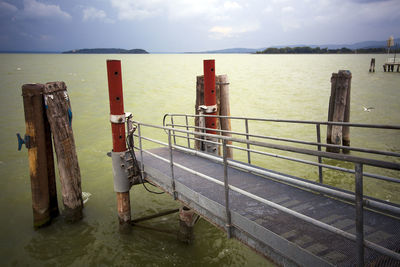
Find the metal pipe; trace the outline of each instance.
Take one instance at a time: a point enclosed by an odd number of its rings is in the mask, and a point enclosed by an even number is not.
[[[291,152],[309,155],[318,156],[339,160],[347,161],[355,163],[360,163],[373,166],[396,170],[400,170],[400,164],[396,163],[379,160],[364,158],[355,156],[347,155],[343,155],[335,153],[325,152],[321,151],[317,151],[283,145],[274,144],[257,141],[240,139],[236,138],[229,137],[204,133],[198,133],[199,136],[214,137],[220,139],[225,139],[234,142],[242,143],[264,147],[269,148]],[[151,127],[163,129],[169,129],[171,128],[152,125],[148,125]],[[189,131],[174,129],[178,132],[186,133]]]
[[[168,143],[167,143],[160,141],[150,138],[142,136],[141,139],[149,141],[155,143],[168,147]]]
[[[227,237],[231,239],[231,214],[229,206],[229,192],[228,173],[227,154],[227,141],[223,139],[223,153],[224,173],[224,183],[225,199],[226,219],[226,223]]]
[[[189,131],[188,118],[189,117],[185,116],[186,128],[187,131]],[[189,137],[190,139],[190,135],[188,132],[187,134],[187,138],[188,148],[190,148],[190,140]]]
[[[173,168],[173,154],[171,140],[171,130],[168,130],[168,141],[169,151],[170,161],[171,179],[171,185],[173,193],[173,197],[175,201],[177,198],[177,193],[175,187],[174,166]]]
[[[357,265],[360,267],[364,267],[364,236],[363,213],[363,168],[362,164],[357,163],[355,166],[355,186],[356,206],[355,204],[356,210],[356,239],[357,259]]]
[[[364,175],[369,177],[387,181],[391,182],[400,183],[400,179],[380,175],[376,174],[364,173]],[[321,166],[332,169],[351,173],[355,172],[352,170],[346,169],[338,167],[321,164]],[[388,168],[384,166],[379,166],[379,162],[388,163],[391,165],[395,165],[396,170],[400,169],[399,164],[381,161],[374,160],[370,160],[370,162],[374,162],[374,166]],[[325,156],[327,158],[332,158],[340,160],[346,160],[349,156],[327,153],[335,157]],[[162,145],[167,146],[167,144],[150,138],[142,137],[143,139],[157,143]],[[172,129],[170,128],[164,127],[144,124],[140,124],[142,125],[162,129]],[[366,164],[369,164],[363,161],[364,158],[356,157],[351,157],[357,160],[361,163]],[[303,160],[298,160],[292,159],[288,157],[278,156],[285,159],[301,162]],[[235,139],[238,142],[246,143],[247,140]],[[318,166],[320,165],[316,163],[310,162],[306,164]],[[237,149],[246,150],[246,149],[235,146],[229,146]],[[266,152],[261,152],[254,150],[249,150],[250,152],[259,153],[264,153]],[[221,136],[217,137],[221,139],[226,139],[226,137]],[[201,133],[197,134],[202,136],[208,134]],[[182,132],[179,129],[174,131]],[[325,154],[328,152],[319,152]],[[217,144],[216,141],[212,143]],[[191,139],[200,140],[195,138]],[[312,155],[313,155],[312,151],[310,153]],[[318,154],[314,154],[314,155],[318,156]],[[189,132],[187,131],[182,131],[185,132]],[[232,140],[234,139],[228,138]],[[273,156],[273,154],[270,155]],[[137,123],[139,122],[134,122]],[[199,139],[202,140],[204,139]],[[352,161],[355,162],[357,161]],[[302,162],[305,163],[307,162]]]
[[[250,152],[259,154],[278,158],[292,161],[306,164],[316,166],[323,168],[326,168],[340,171],[354,174],[356,172],[353,170],[335,166],[327,165],[328,164],[317,163],[310,161],[294,158],[280,155],[251,149],[248,150],[248,149],[236,146],[230,145],[226,145],[229,147],[240,150],[246,151],[250,151]],[[365,177],[369,177],[378,179],[390,182],[399,183],[400,183],[400,179],[381,175],[368,173],[364,172],[363,174]]]
[[[159,213],[147,216],[132,220],[131,221],[132,225],[133,224],[144,221],[149,220],[163,216],[169,215],[170,214],[179,212],[179,209],[175,209],[171,210],[160,212]]]
[[[364,124],[356,123],[340,122],[318,121],[310,121],[304,120],[306,121],[296,120],[274,119],[259,118],[247,117],[229,116],[209,115],[205,115],[205,117],[212,117],[225,118],[243,120],[247,119],[248,120],[258,121],[271,122],[293,123],[304,124],[312,124],[329,125],[346,126],[355,127],[368,128],[391,129],[396,130],[400,130],[400,125],[393,125],[371,124]],[[166,114],[166,116],[185,116],[185,115],[189,117],[199,117],[199,115],[185,114]]]
[[[317,145],[318,151],[321,151],[321,147],[320,142],[321,144],[320,128],[320,124],[316,124],[317,135],[317,139],[318,147]],[[319,183],[323,184],[323,178],[322,167],[320,166],[318,166],[319,179]],[[318,157],[318,163],[320,164],[322,163],[322,159],[319,155]]]
[[[221,133],[227,133],[242,136],[246,136],[246,139],[249,140],[247,137],[252,137],[256,138],[272,140],[276,141],[289,142],[293,143],[300,144],[325,147],[341,149],[346,149],[350,151],[353,151],[365,153],[369,153],[383,155],[387,156],[400,157],[400,153],[393,152],[389,151],[384,151],[355,147],[351,147],[339,145],[330,144],[326,144],[319,142],[315,142],[305,141],[287,138],[282,138],[270,136],[257,135],[253,134],[236,132],[234,131],[230,131],[220,130],[216,129],[215,131]],[[189,128],[211,130],[203,127],[194,126],[189,126]],[[175,123],[174,127],[180,127],[184,128],[184,125],[176,125]],[[165,126],[171,126],[169,123]]]
[[[173,116],[171,116],[171,120],[172,128],[174,128],[174,125]],[[174,143],[176,146],[175,132],[176,131],[173,131],[174,137]]]
[[[353,170],[329,165],[320,163],[316,163],[311,161],[304,160],[280,155],[276,154],[259,151],[257,150],[244,148],[232,145],[227,145],[227,147],[229,147],[240,150],[259,154],[274,157],[302,163],[311,165],[316,166],[322,169],[322,168],[326,168],[345,172],[354,174],[356,172]],[[377,174],[374,174],[365,172],[363,174],[365,177],[369,177],[374,178],[385,181],[397,183],[400,183],[400,179],[386,176]],[[193,140],[197,140],[204,141],[204,139],[201,139],[193,137],[189,137],[189,139]],[[219,143],[210,141],[205,141],[218,145],[222,145]],[[187,138],[186,136],[178,135],[176,135],[176,137],[183,138]],[[321,158],[320,155],[319,158]]]
[[[221,146],[221,143],[210,141],[212,140],[207,140],[199,138],[193,137],[189,137],[190,140],[199,140],[203,142],[206,142],[220,146]],[[188,137],[180,135],[175,135],[176,137],[181,138],[187,139]]]
[[[249,140],[249,132],[248,121],[249,120],[245,119],[245,126],[246,136],[246,140]],[[250,144],[247,143],[246,146],[248,150],[247,155],[248,159],[248,163],[251,164],[251,159],[249,150],[250,148]]]
[[[141,161],[140,159],[141,163],[141,178],[143,182],[145,178],[144,175],[144,170],[143,153],[142,142],[141,138],[142,140],[141,131],[141,124],[139,123],[137,123],[138,134],[139,144],[140,155]]]

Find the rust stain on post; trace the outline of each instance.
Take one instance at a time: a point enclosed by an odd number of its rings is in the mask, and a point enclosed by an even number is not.
[[[29,169],[30,173],[32,197],[33,221],[34,227],[37,228],[50,224],[51,218],[58,215],[58,208],[57,204],[53,199],[56,194],[51,187],[55,184],[54,178],[51,174],[54,170],[54,163],[48,160],[53,151],[48,148],[48,140],[46,140],[48,133],[46,126],[47,121],[44,109],[43,94],[44,88],[44,84],[26,84],[22,86],[22,92],[24,108],[26,131],[26,136],[30,137],[28,148]]]

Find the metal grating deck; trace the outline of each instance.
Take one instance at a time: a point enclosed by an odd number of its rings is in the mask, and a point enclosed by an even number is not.
[[[233,236],[282,265],[323,266],[335,265],[344,266],[356,266],[356,246],[354,242],[261,203],[239,193],[230,191],[230,205],[232,216]],[[353,205],[319,194],[230,167],[228,167],[229,184],[328,224],[355,235],[355,209]],[[174,166],[176,188],[178,199],[195,210],[209,221],[224,228],[226,220],[224,202],[224,187]],[[365,239],[396,251],[400,248],[400,220],[395,218],[371,211],[364,210],[364,221]],[[222,164],[189,154],[174,150],[173,154],[174,162],[222,181],[224,176],[224,168]],[[170,164],[143,152],[144,170],[148,179],[158,185],[166,191],[172,194]],[[365,248],[365,264],[373,266],[400,266],[400,262],[383,256],[377,252]],[[169,151],[167,147],[148,150],[155,154],[169,160]],[[140,154],[136,156],[140,161]]]

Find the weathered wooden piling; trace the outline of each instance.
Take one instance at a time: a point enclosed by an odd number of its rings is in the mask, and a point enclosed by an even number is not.
[[[222,116],[230,116],[230,111],[229,90],[229,84],[227,75],[219,75],[217,80],[217,84],[219,85],[220,89],[220,93],[219,97],[220,101],[219,109],[219,115]],[[221,130],[226,131],[231,131],[231,120],[227,118],[221,118],[220,121]],[[227,158],[233,159],[233,152],[231,147],[227,147]],[[227,132],[222,132],[223,137],[224,136],[231,137],[231,134]],[[232,141],[227,141],[227,144],[230,145],[232,144]]]
[[[371,58],[371,60],[369,72],[375,72],[375,58]]]
[[[126,146],[125,125],[125,117],[123,99],[121,64],[121,60],[107,60],[107,69],[109,93],[110,111],[110,117],[113,145],[113,152],[123,155],[127,150]],[[131,213],[129,190],[128,188],[127,191],[121,192],[117,192],[117,206],[119,223],[121,232],[126,232],[130,231]]]
[[[63,213],[67,222],[75,222],[79,220],[83,217],[82,211],[83,205],[81,183],[81,177],[72,128],[72,113],[67,88],[64,82],[51,82],[45,84],[44,91],[45,104],[47,116],[53,136],[61,184],[62,199],[64,207]]]
[[[58,209],[55,183],[54,166],[53,153],[48,125],[44,109],[43,94],[44,84],[26,84],[22,86],[22,92],[26,127],[25,144],[28,150],[30,176],[31,180],[33,219],[34,228],[39,228],[50,223],[52,217],[56,217],[59,213]]]
[[[194,238],[193,230],[194,226],[197,221],[199,217],[193,210],[185,206],[184,206],[180,208],[179,213],[179,221],[180,223],[177,237],[179,241],[189,244],[193,242]]]
[[[216,114],[223,116],[230,116],[229,88],[229,84],[227,75],[219,75],[215,76],[215,80],[216,86],[215,85],[217,113]],[[200,115],[199,108],[200,106],[205,105],[204,98],[204,76],[196,76],[196,96],[195,111],[196,115]],[[222,119],[220,120],[216,119],[216,129],[219,129],[227,131],[231,131],[231,123],[230,119]],[[201,141],[195,139],[195,149],[200,150],[205,150],[205,148]],[[228,147],[228,158],[232,158],[233,156],[232,148]],[[199,117],[195,117],[195,126],[200,127],[200,122]],[[231,136],[231,133],[222,133],[222,135],[227,136]],[[201,138],[200,136],[196,136],[196,138]],[[227,144],[231,144],[230,140]]]
[[[45,135],[46,147],[47,167],[48,185],[49,189],[50,207],[50,214],[52,218],[58,217],[59,213],[57,194],[56,178],[54,158],[53,146],[51,130],[49,122],[47,118],[45,110],[43,114],[44,116],[44,123]],[[44,99],[43,102],[44,104]]]
[[[329,102],[328,121],[335,122],[349,122],[350,118],[350,106],[351,84],[351,80],[352,76],[350,71],[341,70],[337,73],[333,73],[331,79],[331,94]],[[332,125],[327,125],[327,143],[329,144],[349,146],[350,144],[350,130],[348,126]],[[327,151],[336,153],[340,152],[340,149],[331,147],[327,147]],[[344,154],[348,152],[348,150],[343,150]]]
[[[199,106],[204,105],[204,76],[202,75],[196,77],[196,95],[195,110],[195,114],[198,115],[200,114]],[[200,151],[204,150],[203,146],[203,142],[200,141],[201,137],[199,136],[195,136],[196,140],[195,141],[195,149]],[[199,127],[200,123],[200,119],[199,117],[195,117],[195,126]],[[195,129],[195,131],[201,131],[196,129]]]

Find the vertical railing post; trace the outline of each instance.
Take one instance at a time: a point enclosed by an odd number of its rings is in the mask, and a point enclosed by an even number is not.
[[[249,140],[249,131],[248,120],[246,117],[245,122],[245,126],[246,136],[246,140]],[[251,160],[250,151],[247,151],[248,163],[251,164]],[[246,145],[248,150],[250,149],[250,145],[248,142]]]
[[[320,124],[316,124],[317,137],[317,141],[318,145],[317,144],[318,151],[321,151],[321,144],[320,146],[321,141],[320,126]],[[322,166],[318,166],[319,176],[319,183],[323,184],[323,177]],[[322,160],[321,156],[318,156],[318,163],[321,164],[322,162]]]
[[[360,163],[355,163],[355,187],[356,209],[356,238],[357,260],[357,266],[364,266],[364,236],[363,213],[363,165]]]
[[[141,171],[141,178],[143,182],[145,178],[144,175],[144,170],[143,153],[142,143],[141,132],[141,124],[139,123],[137,123],[138,136],[139,146],[140,153]]]
[[[174,124],[173,115],[170,116],[171,120],[171,127],[174,128],[175,128]],[[175,131],[173,131],[173,133],[174,145],[176,145],[176,140]]]
[[[171,139],[171,130],[168,130],[168,141],[170,157],[170,161],[171,179],[171,184],[173,195],[174,200],[178,199],[177,198],[177,196],[175,188],[174,170],[173,163],[173,155]]]
[[[204,60],[203,64],[204,70],[204,104],[207,108],[205,113],[208,115],[217,115],[216,89],[215,68],[215,60]],[[209,117],[205,117],[205,124],[206,128],[211,129],[217,129],[217,118],[211,116]],[[217,144],[211,143],[206,143],[206,152],[214,154],[218,154]],[[206,140],[213,142],[217,142],[216,138],[207,137]],[[212,130],[206,130],[206,133],[211,134],[216,134],[216,131]]]
[[[107,60],[108,88],[109,86],[110,115],[111,126],[112,130],[113,150],[113,154],[120,153],[119,157],[124,157],[127,150],[126,146],[125,125],[125,117],[123,101],[122,79],[121,66],[121,62],[118,60]],[[129,228],[131,217],[130,202],[129,189],[124,192],[117,192],[117,197],[118,215],[121,231],[127,231]],[[113,166],[113,168],[118,168],[121,166]]]
[[[227,147],[227,140],[223,139],[223,152],[224,172],[224,184],[225,198],[226,218],[226,223],[227,237],[231,239],[231,214],[229,206],[229,192],[228,173],[227,158],[228,154]]]
[[[187,138],[188,148],[191,148],[190,143],[190,135],[191,134],[187,133]],[[185,115],[186,129],[188,131],[189,131],[188,122],[188,117],[189,116]]]

